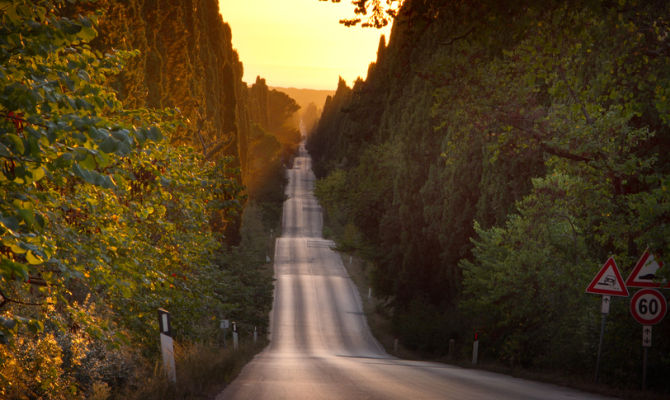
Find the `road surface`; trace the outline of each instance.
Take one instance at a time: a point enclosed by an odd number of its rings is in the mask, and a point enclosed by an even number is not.
[[[315,178],[311,168],[311,159],[302,145],[292,167],[288,172],[287,198],[283,209],[282,236],[277,239],[274,262],[275,274],[275,296],[270,321],[270,345],[247,365],[240,374],[216,399],[285,399],[289,400],[344,399],[602,399],[598,396],[561,387],[513,378],[505,375],[435,363],[401,360],[388,355],[371,335],[362,312],[361,300],[337,253],[331,250],[332,242],[322,238],[322,213],[313,192]]]

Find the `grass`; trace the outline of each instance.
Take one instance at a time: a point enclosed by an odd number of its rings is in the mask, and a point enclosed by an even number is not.
[[[229,347],[223,348],[216,344],[209,344],[195,343],[175,347],[175,357],[177,381],[176,385],[169,382],[162,368],[162,362],[158,362],[152,371],[143,376],[136,377],[135,384],[126,387],[124,391],[115,396],[120,399],[139,400],[208,399],[214,399],[239,373],[244,365],[248,362],[267,345],[267,340],[259,339],[257,343],[240,343],[239,349],[235,351]],[[106,399],[104,393],[94,394],[90,398]]]
[[[368,275],[370,267],[366,261],[354,256],[340,252],[340,255],[349,275],[360,293],[364,312],[366,316],[368,325],[373,335],[384,348],[387,353],[400,358],[418,360],[424,359],[421,355],[403,346],[401,342],[395,343],[397,338],[392,332],[392,326],[388,306],[385,301],[374,296],[374,292],[369,298],[368,293],[370,287],[369,282]]]

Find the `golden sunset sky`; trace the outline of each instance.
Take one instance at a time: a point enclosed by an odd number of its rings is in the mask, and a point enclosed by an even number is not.
[[[335,90],[340,75],[350,87],[358,76],[365,79],[369,63],[375,60],[380,35],[385,33],[388,44],[390,26],[382,30],[356,27],[346,28],[337,21],[342,18],[354,17],[353,7],[348,0],[344,0],[338,4],[313,0],[219,0],[219,7],[224,21],[231,25],[233,47],[238,51],[245,70],[244,81],[252,85],[258,75],[266,79],[269,86]]]

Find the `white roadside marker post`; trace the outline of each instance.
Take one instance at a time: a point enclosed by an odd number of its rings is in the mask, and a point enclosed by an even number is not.
[[[226,348],[226,338],[227,330],[229,327],[229,320],[225,319],[222,319],[220,322],[220,329],[224,330],[223,331],[223,347]]]
[[[472,364],[475,365],[477,364],[478,360],[478,334],[476,331],[474,334],[473,348],[472,359]]]
[[[257,328],[258,327],[254,326],[253,339],[254,344],[258,343],[257,342]]]
[[[234,350],[238,350],[238,335],[236,323],[237,322],[233,322],[233,346]]]
[[[159,308],[158,311],[159,325],[161,349],[163,363],[168,379],[172,384],[176,384],[176,370],[174,356],[174,348],[170,320],[170,315],[168,311]]]

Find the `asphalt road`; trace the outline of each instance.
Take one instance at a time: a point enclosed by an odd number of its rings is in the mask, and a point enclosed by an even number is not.
[[[388,355],[371,335],[362,312],[361,300],[338,255],[329,248],[334,244],[322,238],[322,213],[313,192],[315,178],[311,169],[311,159],[302,145],[292,169],[288,170],[289,183],[286,192],[288,198],[284,204],[282,236],[277,240],[274,263],[275,271],[275,295],[270,328],[270,345],[247,365],[236,379],[216,399],[291,399],[517,399],[602,399],[602,397],[557,386],[518,379],[499,374],[436,363],[401,360]]]

